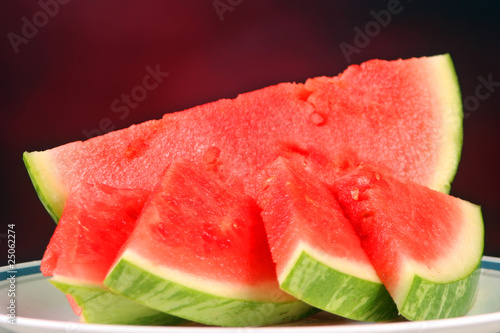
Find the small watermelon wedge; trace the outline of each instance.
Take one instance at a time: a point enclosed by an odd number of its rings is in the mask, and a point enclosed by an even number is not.
[[[361,244],[371,261],[380,278],[393,298],[401,314],[411,320],[422,320],[448,318],[462,316],[468,312],[474,299],[479,277],[479,267],[482,255],[484,235],[483,222],[480,207],[466,201],[441,193],[411,182],[402,182],[391,176],[383,174],[370,167],[359,167],[347,175],[337,180],[334,185],[339,202],[359,235]]]
[[[253,199],[243,194],[242,187],[235,183],[230,185],[220,180],[217,172],[208,165],[184,161],[176,161],[169,166],[145,205],[135,228],[125,245],[122,253],[104,281],[105,285],[112,290],[149,307],[183,318],[208,325],[227,326],[256,326],[276,324],[297,320],[310,315],[315,309],[280,290],[259,209]]]
[[[328,183],[339,177],[339,168],[362,161],[387,170],[398,177],[405,178],[437,190],[447,191],[455,173],[460,156],[462,140],[462,113],[460,92],[450,55],[435,56],[392,61],[374,60],[351,66],[338,76],[312,78],[303,83],[283,83],[240,95],[234,99],[224,99],[180,112],[166,114],[161,120],[152,120],[82,142],[74,142],[41,152],[24,152],[23,159],[39,197],[56,222],[61,215],[67,195],[75,185],[81,182],[100,183],[119,188],[139,188],[152,190],[165,167],[179,158],[193,159],[208,152],[208,159],[218,149],[221,160],[235,177],[244,179],[246,193],[254,197],[258,184],[256,178],[259,170],[279,157],[297,154],[308,157],[310,170]]]
[[[76,309],[75,313],[81,314],[81,320],[90,323],[117,324],[173,324],[181,322],[180,319],[149,308],[110,291],[102,284],[118,253],[135,226],[136,221],[146,200],[150,196],[150,191],[144,190],[117,189],[105,185],[83,183],[74,187],[68,198],[61,218],[46,250],[41,263],[41,272],[47,276],[53,276],[50,281],[58,288],[70,297],[72,305]]]
[[[279,158],[263,171],[263,188],[258,197],[273,259],[277,266],[277,274],[281,289],[318,308],[350,319],[366,321],[385,321],[397,317],[398,311],[391,297],[377,275],[369,259],[361,246],[360,241],[351,223],[344,215],[340,206],[329,188],[316,177],[306,171],[303,163],[299,160],[288,160]]]

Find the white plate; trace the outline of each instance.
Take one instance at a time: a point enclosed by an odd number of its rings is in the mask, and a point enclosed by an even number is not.
[[[135,326],[84,324],[78,322],[78,318],[72,311],[63,294],[48,282],[47,278],[42,275],[39,270],[40,261],[21,264],[15,266],[15,272],[9,271],[9,267],[0,267],[0,332],[30,332],[37,333],[54,332],[75,333],[84,332],[127,333],[131,332],[152,333],[158,332],[169,333],[209,333],[213,332],[256,333],[279,333],[284,332],[301,333],[338,332],[355,333],[392,332],[396,333],[411,332],[466,332],[481,333],[500,332],[500,258],[486,257],[483,258],[478,292],[474,306],[467,316],[458,318],[415,322],[401,321],[386,323],[364,323],[352,321],[322,312],[310,318],[291,324],[278,326],[254,328],[226,328],[199,326]],[[11,299],[15,299],[15,324],[10,324],[9,307]],[[15,285],[11,286],[9,279],[11,275],[15,276]]]

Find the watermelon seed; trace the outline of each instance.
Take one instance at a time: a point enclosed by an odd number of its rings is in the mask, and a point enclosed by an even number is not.
[[[306,194],[305,198],[308,204],[315,206],[317,206],[315,201],[307,195]]]
[[[355,187],[354,186],[351,190],[351,195],[353,199],[357,201],[359,198],[359,189]]]
[[[203,161],[207,164],[214,164],[218,159],[220,155],[220,151],[221,152],[219,148],[215,146],[211,146],[213,147],[209,147],[205,152],[203,156]]]
[[[372,211],[366,211],[368,212],[364,212],[362,215],[362,218],[368,218],[374,216],[374,212]]]
[[[265,180],[262,188],[262,191],[264,191],[269,187],[271,182],[275,179],[274,175],[273,177],[271,177]]]
[[[317,112],[311,112],[313,113],[309,114],[309,121],[313,124],[317,126],[323,125],[325,122],[325,116]]]
[[[361,176],[360,178],[359,176],[358,183],[359,185],[364,186],[369,185],[371,183],[371,179],[369,177],[365,176]]]

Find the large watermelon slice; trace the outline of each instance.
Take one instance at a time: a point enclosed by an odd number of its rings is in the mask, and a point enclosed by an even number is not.
[[[339,204],[327,186],[305,170],[304,165],[298,161],[291,161],[280,158],[264,170],[263,188],[258,198],[258,204],[263,209],[262,214],[273,258],[277,265],[277,273],[281,288],[300,299],[316,307],[354,320],[379,321],[393,319],[398,315],[398,311],[391,297],[378,277],[362,247],[354,229],[350,222],[344,215]]]
[[[180,319],[149,308],[110,291],[103,284],[104,279],[124,243],[135,226],[136,220],[151,191],[144,190],[117,189],[105,185],[83,183],[74,187],[68,198],[61,218],[47,248],[41,263],[41,272],[47,276],[53,276],[51,282],[66,294],[71,295],[70,300],[74,301],[79,307],[76,312],[81,312],[81,319],[86,322],[93,323],[134,324],[172,324],[180,322]]]
[[[230,186],[218,179],[217,173],[206,169],[206,164],[195,164],[185,161],[178,161],[169,166],[145,206],[138,220],[137,225],[124,247],[124,251],[106,279],[105,284],[111,289],[129,298],[161,311],[190,320],[210,325],[229,326],[259,326],[293,321],[309,315],[315,309],[280,290],[259,209],[254,200],[242,193],[242,187],[234,184]]]
[[[454,317],[463,315],[468,312],[474,299],[479,277],[479,266],[483,249],[483,223],[480,208],[473,204],[410,182],[402,182],[367,167],[360,167],[335,182],[335,190],[343,209],[353,224],[359,236],[363,247],[383,283],[395,301],[401,314],[410,320],[422,320]]]
[[[165,115],[162,119],[150,121],[82,142],[75,142],[41,152],[24,153],[24,160],[38,194],[49,213],[57,220],[61,214],[67,195],[73,186],[83,181],[101,183],[120,188],[142,188],[152,190],[164,168],[177,158],[193,159],[196,155],[220,153],[219,159],[233,175],[245,180],[245,190],[250,196],[255,196],[257,171],[280,156],[299,154],[309,157],[308,168],[328,183],[339,176],[338,169],[360,161],[387,169],[398,177],[405,177],[434,189],[446,191],[455,173],[460,154],[462,139],[461,125],[462,115],[460,94],[452,62],[448,54],[438,56],[392,61],[373,60],[360,65],[351,66],[338,77],[321,77],[310,79],[305,83],[284,83],[240,95],[232,100],[225,99],[180,112]]]

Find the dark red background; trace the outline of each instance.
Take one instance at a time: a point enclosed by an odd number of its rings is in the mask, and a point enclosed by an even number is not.
[[[232,10],[224,12],[221,21],[212,1],[70,1],[59,9],[27,44],[20,44],[17,55],[7,37],[10,32],[22,35],[23,16],[30,21],[42,9],[37,1],[3,0],[0,4],[0,105],[3,129],[0,133],[0,175],[1,189],[0,264],[5,264],[7,254],[5,236],[8,224],[15,224],[17,262],[41,259],[55,225],[40,203],[22,163],[22,151],[43,150],[71,141],[86,139],[82,131],[97,129],[102,118],[109,118],[112,126],[119,128],[203,103],[284,81],[303,81],[308,77],[339,74],[348,64],[340,48],[342,41],[354,45],[355,27],[362,29],[374,18],[371,12],[388,9],[388,1],[288,1],[220,0],[231,5]],[[453,57],[464,97],[475,95],[480,76],[500,83],[500,7],[497,1],[468,2],[462,1],[407,1],[399,1],[400,13],[391,16],[391,21],[356,54],[352,54],[352,63],[359,63],[372,58],[394,59],[450,52]],[[498,174],[500,167],[500,87],[496,87],[464,121],[464,145],[462,158],[451,193],[483,206],[486,230],[486,255],[500,256],[500,184]],[[169,76],[122,120],[110,109],[111,102],[141,83],[148,65],[154,69],[156,65]]]

